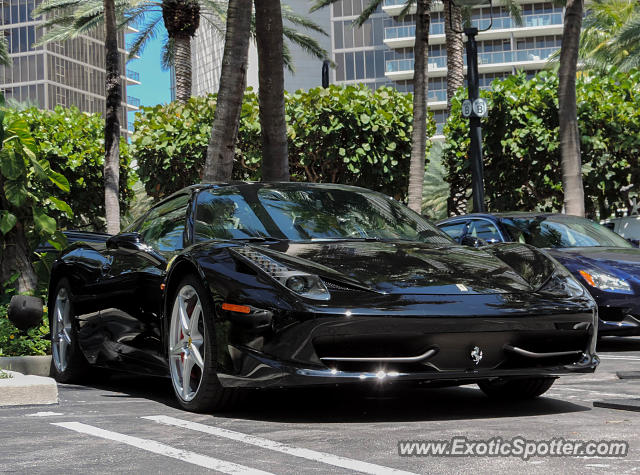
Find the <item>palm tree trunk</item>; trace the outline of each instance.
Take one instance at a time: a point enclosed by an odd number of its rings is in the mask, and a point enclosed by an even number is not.
[[[105,150],[104,171],[105,193],[105,205],[107,228],[108,234],[117,234],[120,230],[119,187],[119,158],[120,120],[122,93],[120,78],[120,57],[118,49],[116,16],[114,0],[104,0],[105,36],[106,102],[105,129]]]
[[[18,294],[29,294],[36,290],[37,284],[37,276],[32,265],[30,258],[31,253],[29,249],[28,243],[22,222],[18,221],[13,229],[0,238],[0,255],[2,255],[2,259],[0,259],[0,296],[6,289],[3,288],[13,275],[18,273],[18,279],[11,285]]]
[[[175,51],[174,66],[175,70],[176,92],[176,99],[180,102],[187,102],[190,98],[192,94],[192,74],[191,51],[191,37],[187,35],[179,35],[173,38]]]
[[[213,127],[208,149],[203,175],[203,182],[227,182],[231,180],[235,153],[235,148],[245,86],[252,11],[252,0],[229,0],[227,16],[225,43],[222,64],[221,76]]]
[[[280,0],[255,0],[256,34],[259,62],[259,101],[260,119],[262,131],[262,181],[289,181],[289,172],[287,134],[285,115],[284,86],[283,31],[282,13]]]
[[[451,101],[458,89],[464,85],[464,72],[463,53],[464,49],[463,45],[462,34],[454,31],[462,31],[462,16],[460,8],[452,5],[450,11],[449,6],[445,2],[444,14],[447,60],[447,112],[450,112]]]
[[[585,207],[581,165],[580,138],[577,117],[576,92],[576,80],[578,53],[583,11],[583,0],[568,0],[566,4],[561,52],[560,56],[558,98],[559,102],[559,135],[561,152],[565,213],[580,216],[584,216]]]
[[[414,79],[412,147],[409,176],[408,206],[416,212],[421,213],[422,196],[426,161],[426,141],[427,101],[428,79],[427,67],[428,51],[428,37],[430,22],[430,12],[431,0],[417,0],[415,51]]]

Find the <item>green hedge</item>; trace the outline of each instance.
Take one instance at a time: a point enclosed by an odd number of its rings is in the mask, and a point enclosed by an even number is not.
[[[561,211],[563,198],[558,127],[557,75],[543,70],[528,81],[524,72],[493,83],[491,91],[483,91],[481,95],[489,100],[489,116],[483,120],[483,139],[486,195],[488,207],[493,211],[522,210]],[[640,70],[622,74],[612,69],[607,75],[588,74],[579,76],[577,82],[578,119],[580,128],[586,210],[589,216],[609,217],[618,208],[627,208],[639,194],[640,162]],[[461,90],[452,106],[451,115],[445,127],[444,161],[447,171],[447,180],[451,186],[450,212],[465,210],[470,197],[471,179],[470,161],[468,155],[468,120],[461,117],[461,101],[465,93]]]
[[[39,158],[48,160],[52,169],[67,177],[70,187],[69,193],[62,198],[68,203],[74,213],[72,217],[53,210],[52,214],[58,221],[59,228],[81,228],[89,230],[103,231],[105,227],[103,166],[104,162],[104,119],[98,114],[83,113],[76,108],[64,108],[59,106],[53,111],[49,111],[32,108],[20,112],[21,118],[26,121],[39,149]],[[133,194],[131,187],[135,176],[131,169],[131,153],[124,137],[120,143],[120,203],[122,216],[126,213]],[[60,192],[49,182],[45,191],[54,196]]]
[[[291,180],[346,183],[379,190],[403,200],[406,194],[411,146],[412,96],[400,93],[390,88],[381,88],[374,92],[362,85],[344,87],[332,86],[328,89],[318,88],[305,92],[300,91],[286,96],[286,115],[288,127]],[[173,103],[143,109],[142,113],[137,114],[132,142],[133,151],[139,166],[139,174],[148,194],[157,198],[199,181],[205,161],[217,96],[191,98],[186,104]],[[260,180],[261,131],[257,95],[250,90],[244,97],[233,176],[237,180]],[[428,135],[435,133],[435,122],[429,117]]]

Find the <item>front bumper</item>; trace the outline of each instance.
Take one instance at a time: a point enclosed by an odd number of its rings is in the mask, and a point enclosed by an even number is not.
[[[345,371],[327,368],[315,368],[299,366],[274,360],[253,352],[247,352],[245,361],[247,372],[244,376],[236,375],[219,375],[222,384],[226,387],[251,388],[270,388],[305,387],[318,385],[359,384],[375,383],[380,384],[411,382],[442,383],[454,385],[471,384],[479,381],[497,378],[556,377],[572,373],[593,373],[600,361],[596,354],[581,354],[578,362],[572,364],[505,370],[496,369],[468,370],[458,370],[435,373],[431,371],[402,372],[379,370],[375,372],[367,371]]]
[[[276,334],[256,336],[253,340],[228,345],[230,359],[233,363],[231,371],[218,371],[223,386],[255,388],[305,386],[351,383],[429,382],[447,384],[466,384],[494,378],[554,377],[570,373],[591,373],[600,362],[595,352],[595,315],[589,312],[530,316],[422,317],[396,316],[320,316],[292,324]]]

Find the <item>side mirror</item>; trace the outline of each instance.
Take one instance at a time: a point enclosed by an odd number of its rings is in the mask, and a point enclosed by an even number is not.
[[[142,236],[139,233],[136,232],[132,233],[124,233],[115,235],[111,237],[107,240],[106,245],[108,249],[118,249],[139,250],[143,242]]]
[[[470,236],[467,235],[461,240],[461,244],[465,246],[474,247],[476,248],[481,247],[487,245],[487,242],[483,239]]]

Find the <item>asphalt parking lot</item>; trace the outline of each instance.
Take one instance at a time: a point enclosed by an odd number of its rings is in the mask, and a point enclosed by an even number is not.
[[[560,379],[545,396],[532,402],[507,404],[489,400],[474,386],[440,389],[371,389],[366,391],[347,388],[258,392],[251,394],[242,407],[233,412],[214,416],[189,413],[176,408],[168,381],[127,376],[112,376],[103,382],[89,386],[60,385],[60,404],[53,406],[0,408],[0,473],[211,473],[368,473],[487,473],[512,473],[519,469],[532,473],[631,473],[640,471],[640,412],[594,407],[592,402],[616,398],[640,398],[640,379],[618,379],[616,371],[640,371],[640,338],[609,339],[598,348],[603,362],[595,375],[571,376]],[[499,437],[507,441],[517,436],[535,440],[558,438],[588,440],[616,439],[629,442],[629,454],[623,458],[583,457],[534,457],[526,461],[513,457],[399,457],[398,440],[447,440],[457,435],[476,440]]]

